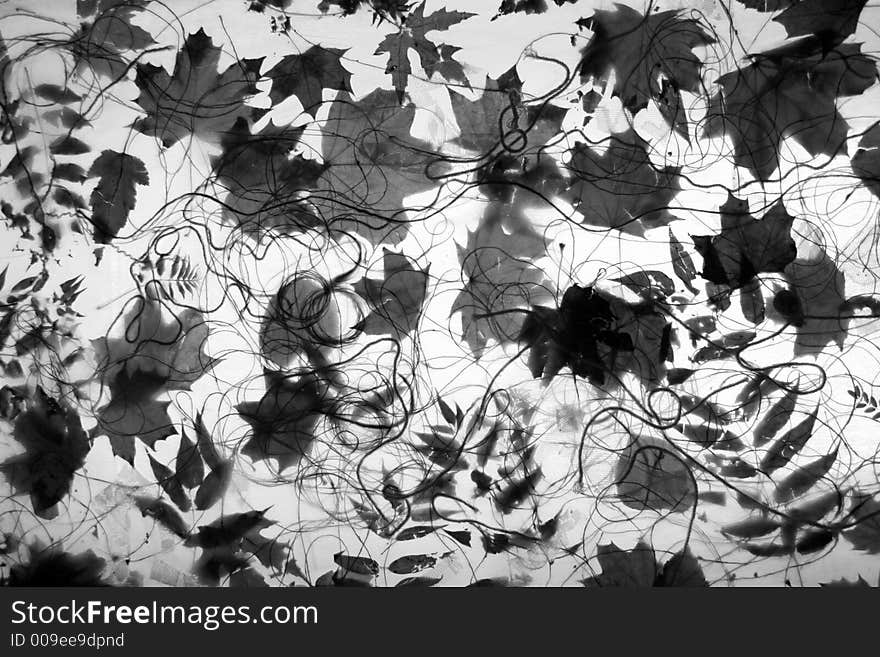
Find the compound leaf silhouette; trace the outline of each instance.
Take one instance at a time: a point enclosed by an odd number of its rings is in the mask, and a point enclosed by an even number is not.
[[[802,421],[774,442],[760,462],[760,469],[769,474],[789,463],[792,457],[799,453],[812,435],[818,409],[812,412]]]
[[[777,484],[774,494],[774,499],[781,503],[787,502],[807,492],[827,474],[836,461],[838,448],[833,451],[795,470]]]

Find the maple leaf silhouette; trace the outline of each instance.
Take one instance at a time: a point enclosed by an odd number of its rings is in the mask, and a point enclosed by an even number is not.
[[[74,473],[83,465],[90,448],[90,443],[83,429],[77,412],[63,401],[52,399],[38,386],[27,409],[16,416],[12,436],[25,449],[22,454],[11,457],[0,463],[0,471],[4,472],[17,492],[29,494],[34,511],[40,516],[44,516],[69,493]]]
[[[95,433],[109,436],[113,453],[133,464],[136,437],[151,447],[159,440],[176,433],[167,411],[170,401],[161,401],[157,398],[168,391],[190,389],[191,384],[214,366],[214,361],[205,355],[203,350],[209,329],[200,312],[187,310],[168,320],[160,302],[149,294],[137,298],[124,317],[125,332],[122,337],[93,340],[97,361],[103,365],[99,372],[101,381],[109,390],[111,400],[100,408]]]
[[[424,1],[419,6],[408,15],[402,23],[399,31],[388,35],[379,45],[374,54],[389,53],[389,61],[385,73],[391,73],[394,87],[397,92],[399,102],[403,102],[408,79],[412,72],[408,51],[414,50],[419,56],[423,70],[429,79],[437,71],[444,74],[447,79],[468,84],[461,65],[450,57],[455,51],[448,48],[444,50],[426,37],[427,32],[444,30],[477,14],[456,11],[450,12],[444,8],[436,11],[428,16],[424,15]]]
[[[236,407],[239,414],[250,424],[252,431],[241,452],[255,461],[276,458],[280,471],[297,464],[308,454],[316,437],[315,433],[322,418],[333,409],[333,401],[327,395],[327,386],[313,376],[305,376],[295,381],[282,373],[265,370],[264,375],[266,383],[266,392],[258,402],[244,402]]]
[[[749,213],[748,202],[738,199],[729,193],[728,200],[720,207],[721,225],[721,234],[710,236],[692,236],[695,247],[704,260],[702,277],[714,283],[736,288],[746,285],[758,274],[782,272],[797,256],[797,248],[791,236],[791,229],[794,218],[787,213],[781,199],[774,204],[759,221]]]
[[[605,152],[601,155],[580,141],[571,150],[571,159],[567,167],[572,176],[568,190],[564,195],[584,217],[584,223],[616,229],[633,235],[644,236],[644,230],[666,225],[676,218],[668,211],[668,205],[679,189],[678,167],[656,167],[650,160],[647,143],[631,129],[623,133],[611,136]]]
[[[267,510],[255,510],[246,512],[224,515],[210,524],[201,526],[198,532],[187,538],[187,545],[201,547],[203,551],[194,567],[194,571],[204,585],[217,586],[223,574],[233,575],[249,568],[253,556],[264,566],[277,574],[294,574],[305,580],[305,577],[290,554],[290,545],[264,537],[261,532],[273,526],[275,522],[265,517]]]
[[[798,329],[794,351],[796,355],[821,352],[830,343],[836,343],[842,350],[848,329],[850,312],[844,310],[845,301],[845,276],[838,268],[836,262],[822,249],[817,247],[817,252],[807,257],[799,257],[786,267],[784,274],[796,296],[795,309],[789,309],[786,319]]]
[[[705,133],[708,137],[729,136],[734,144],[734,164],[748,169],[759,181],[767,181],[778,167],[780,146],[783,138],[792,137],[813,156],[824,154],[832,157],[846,150],[847,124],[836,108],[836,98],[860,94],[874,83],[878,75],[873,60],[861,53],[861,44],[844,44],[825,54],[812,52],[797,42],[775,50],[750,56],[753,61],[747,66],[722,76],[718,79],[719,90],[712,98],[707,114]]]
[[[320,223],[305,200],[307,191],[313,187],[324,168],[317,162],[305,159],[301,155],[289,156],[299,143],[302,130],[268,125],[256,134],[252,134],[246,120],[240,117],[222,140],[223,153],[212,160],[217,183],[227,190],[222,211],[223,218],[231,225],[240,226],[245,234],[258,237],[271,228],[287,233],[315,227]]]
[[[762,12],[783,11],[772,19],[784,26],[789,37],[809,36],[818,38],[826,50],[841,43],[857,29],[860,14],[866,4],[866,0],[737,0],[745,6]]]
[[[112,78],[122,78],[128,69],[129,63],[122,54],[127,51],[140,51],[156,43],[153,37],[142,28],[132,22],[133,18],[143,11],[150,0],[95,0],[85,1],[77,0],[77,15],[80,20],[80,31],[66,44],[73,54],[79,69],[88,68],[101,75]]]
[[[395,336],[405,335],[415,330],[425,300],[429,278],[429,267],[423,270],[405,255],[396,253],[386,248],[384,252],[384,280],[380,282],[365,277],[354,288],[355,292],[367,301],[373,310],[364,320],[362,330],[369,335],[389,334]]]
[[[550,298],[544,273],[533,265],[533,261],[545,255],[546,243],[543,237],[536,231],[527,217],[523,203],[515,202],[510,204],[495,202],[489,205],[475,230],[469,231],[467,245],[457,247],[465,285],[452,304],[451,313],[461,312],[464,338],[475,356],[479,358],[490,338],[501,343],[516,342],[528,306]]]
[[[597,559],[603,571],[598,575],[582,580],[582,584],[587,587],[639,588],[661,586],[694,587],[704,587],[709,586],[697,560],[687,547],[675,554],[663,565],[658,562],[653,548],[641,539],[632,550],[627,551],[620,548],[614,543],[599,545],[597,551]]]
[[[301,54],[284,56],[281,61],[263,75],[273,81],[269,96],[274,106],[294,95],[300,100],[305,112],[314,115],[322,100],[323,88],[351,92],[350,80],[352,74],[342,66],[341,57],[348,51],[341,49],[312,46]]]
[[[692,52],[693,48],[715,43],[696,19],[682,18],[677,10],[651,13],[647,16],[625,5],[615,4],[615,11],[597,10],[590,21],[594,36],[583,50],[580,71],[583,82],[592,77],[605,86],[613,70],[615,80],[612,94],[619,96],[624,106],[634,114],[645,107],[652,98],[656,102],[663,116],[678,133],[689,139],[687,118],[683,109],[681,90],[697,93],[701,83],[700,72],[701,62]]]
[[[443,174],[446,169],[430,144],[409,135],[415,113],[414,105],[400,106],[393,91],[377,89],[361,100],[356,102],[340,94],[331,106],[328,118],[322,130],[322,156],[326,168],[319,179],[313,202],[321,211],[326,222],[338,229],[352,229],[374,243],[388,242],[394,244],[402,240],[407,231],[404,198],[440,185],[431,177]]]
[[[564,367],[569,367],[574,375],[588,379],[593,385],[602,386],[607,382],[609,373],[616,375],[623,371],[631,371],[647,381],[659,380],[663,373],[663,364],[668,355],[669,345],[668,321],[655,309],[652,301],[630,303],[600,290],[575,284],[565,291],[558,308],[536,306],[532,308],[522,326],[519,341],[529,347],[528,365],[533,377],[540,378],[546,384]]]
[[[138,64],[135,82],[141,93],[135,101],[148,115],[136,122],[135,127],[142,133],[159,138],[166,149],[190,134],[211,142],[233,125],[236,119],[252,112],[243,102],[245,98],[257,92],[256,84],[263,59],[243,59],[231,65],[222,74],[216,70],[222,50],[201,30],[188,36],[176,59],[173,75],[169,75],[165,69],[151,64]]]
[[[789,37],[796,37],[816,35],[826,49],[839,44],[857,29],[859,18],[867,0],[802,0],[792,3],[781,13],[772,19],[784,26]]]
[[[493,153],[500,148],[519,157],[533,156],[557,134],[567,110],[548,103],[524,105],[522,95],[522,84],[515,65],[496,80],[487,76],[481,95],[476,100],[472,100],[455,90],[451,90],[450,99],[460,134],[452,143],[484,157]]]
[[[92,220],[96,242],[106,243],[116,236],[125,224],[136,202],[136,185],[149,185],[149,176],[143,161],[133,156],[107,149],[102,152],[90,167],[87,176],[100,178],[91,195]]]

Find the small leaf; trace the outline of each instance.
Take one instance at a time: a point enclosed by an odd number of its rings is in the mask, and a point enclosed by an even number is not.
[[[776,501],[782,503],[786,502],[806,492],[828,473],[836,460],[839,447],[835,448],[833,452],[815,460],[790,474],[777,485],[774,495]]]
[[[696,270],[692,259],[673,233],[669,228],[669,236],[670,250],[674,273],[686,286],[693,294],[699,293],[692,284],[696,277]]]
[[[792,458],[801,451],[808,441],[812,434],[818,411],[818,406],[807,418],[787,432],[770,447],[760,463],[760,469],[769,474],[789,463]]]
[[[446,422],[452,425],[456,425],[456,413],[442,398],[438,398],[438,402],[442,415]]]
[[[397,587],[408,587],[412,586],[417,587],[428,587],[436,585],[441,581],[442,577],[418,576],[413,577],[408,577],[403,579],[394,586]]]
[[[67,104],[83,99],[78,95],[67,88],[52,84],[39,84],[34,89],[34,93],[43,98],[57,104]]]
[[[471,533],[466,530],[442,530],[448,535],[459,543],[465,546],[470,547],[471,543]]]
[[[789,392],[777,402],[771,408],[764,416],[755,428],[754,433],[754,444],[758,446],[762,445],[775,436],[778,431],[787,423],[793,412],[797,402],[797,393],[793,392]]]
[[[230,483],[233,470],[233,462],[230,458],[229,460],[222,462],[206,476],[197,491],[195,498],[195,507],[199,510],[205,510],[215,505],[224,495]]]
[[[184,429],[181,433],[180,442],[175,463],[176,476],[183,486],[189,488],[193,488],[201,484],[204,479],[204,467],[197,447],[190,439]]]
[[[211,435],[205,426],[201,412],[196,414],[195,424],[195,428],[199,453],[207,466],[212,470],[217,468],[222,464],[223,460],[220,456],[213,442]]]
[[[178,512],[172,507],[163,501],[159,499],[136,495],[133,497],[135,504],[144,516],[148,516],[153,518],[161,525],[176,535],[181,538],[186,538],[189,534],[189,528]]]
[[[87,144],[80,140],[71,136],[62,136],[53,141],[49,146],[51,154],[58,155],[78,155],[86,153],[91,150]]]
[[[430,555],[422,554],[420,555],[406,555],[394,560],[388,567],[388,570],[396,574],[412,574],[434,566],[437,562],[437,558]]]
[[[664,564],[655,584],[656,586],[673,587],[707,587],[708,585],[702,570],[696,558],[691,552],[689,548],[685,548],[684,550],[674,555]]]
[[[826,529],[811,529],[804,533],[798,540],[796,544],[797,552],[801,554],[810,554],[821,550],[834,540],[836,533]]]
[[[738,522],[726,525],[721,529],[722,533],[738,538],[749,539],[764,536],[771,533],[776,530],[781,526],[779,522],[773,519],[761,516],[762,517],[754,517]]]
[[[435,532],[438,529],[432,526],[424,525],[426,526],[412,526],[400,531],[395,537],[395,541],[406,541],[420,538]]]
[[[334,560],[337,565],[345,571],[358,574],[374,576],[379,574],[380,571],[379,566],[375,560],[368,558],[345,555],[341,552],[334,555]]]
[[[169,468],[155,460],[152,455],[148,455],[150,465],[157,482],[179,509],[185,512],[191,508],[191,503],[179,480]]]
[[[824,493],[791,506],[786,511],[789,516],[800,522],[808,523],[817,522],[827,515],[831,511],[839,509],[842,504],[846,491],[835,489],[828,492]]]

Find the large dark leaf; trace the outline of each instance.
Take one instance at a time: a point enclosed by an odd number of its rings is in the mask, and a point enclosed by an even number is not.
[[[231,225],[241,227],[243,233],[259,237],[262,232],[272,229],[284,233],[296,232],[319,225],[320,221],[311,210],[305,200],[308,191],[313,188],[324,167],[312,160],[308,160],[299,155],[289,156],[299,143],[302,130],[268,125],[256,134],[252,134],[246,120],[240,117],[221,140],[222,154],[212,161],[218,186],[227,192],[223,199],[222,216]]]
[[[29,494],[34,511],[41,516],[47,514],[54,505],[66,497],[70,490],[74,473],[83,465],[90,448],[90,443],[82,427],[79,415],[63,401],[57,401],[45,394],[42,388],[38,388],[27,409],[16,416],[12,436],[24,450],[21,454],[11,457],[0,463],[0,468],[9,478],[10,483],[17,492]]]
[[[533,377],[549,382],[563,367],[569,367],[573,374],[587,379],[595,385],[604,385],[611,375],[630,370],[644,380],[651,381],[661,378],[664,371],[665,354],[663,349],[667,320],[648,302],[633,304],[593,288],[574,285],[564,292],[559,308],[553,309],[540,306],[532,308],[522,328],[519,342],[529,346],[529,367]]]
[[[255,84],[258,79],[262,59],[244,59],[232,64],[222,73],[218,73],[217,67],[222,50],[201,30],[187,37],[185,44],[177,56],[173,75],[169,75],[164,68],[142,63],[138,64],[135,82],[141,91],[136,101],[148,115],[136,123],[137,129],[148,135],[158,137],[167,148],[191,134],[207,141],[216,141],[218,136],[230,128],[238,117],[250,114],[251,109],[242,102],[257,91]]]
[[[613,71],[615,80],[613,93],[621,98],[623,105],[633,113],[645,108],[649,100],[654,98],[664,116],[678,132],[687,137],[687,118],[684,112],[680,90],[696,93],[700,88],[700,61],[692,52],[693,48],[710,44],[714,41],[695,18],[685,18],[677,11],[654,12],[644,15],[625,5],[615,4],[615,10],[596,10],[589,24],[595,35],[584,49],[580,69],[582,80],[591,77],[606,84]]]
[[[758,180],[768,180],[778,166],[780,144],[784,137],[791,136],[813,156],[822,154],[833,156],[844,150],[847,133],[847,124],[836,109],[837,98],[860,94],[874,83],[877,77],[875,62],[861,52],[861,44],[844,44],[828,53],[801,53],[802,45],[796,42],[777,50],[752,56],[752,63],[718,79],[719,91],[713,98],[708,113],[706,135],[712,137],[727,135],[733,142],[735,163],[750,170]]]
[[[721,233],[713,236],[693,236],[694,244],[704,261],[702,277],[714,283],[727,285],[734,288],[743,286],[757,274],[764,273],[783,272],[788,265],[793,262],[797,254],[797,248],[790,234],[794,217],[789,216],[780,200],[759,220],[749,214],[748,202],[742,201],[730,194],[727,201],[720,207],[721,223]]]
[[[301,54],[284,56],[280,62],[263,74],[273,82],[270,94],[273,105],[279,104],[292,95],[299,99],[305,111],[313,115],[322,101],[322,89],[332,89],[351,92],[350,82],[351,74],[342,64],[341,59],[346,50],[313,46]]]
[[[675,219],[668,206],[679,189],[678,167],[658,167],[651,162],[648,152],[649,145],[631,129],[624,133],[612,136],[601,155],[585,144],[578,142],[571,151],[571,159],[567,166],[573,180],[565,196],[584,217],[584,223],[594,226],[605,227],[636,235],[643,235],[645,230],[665,225]]]

